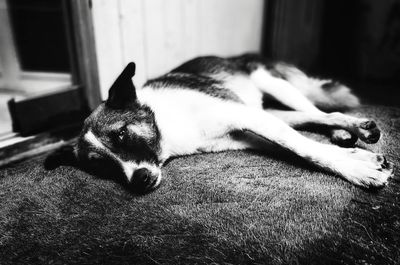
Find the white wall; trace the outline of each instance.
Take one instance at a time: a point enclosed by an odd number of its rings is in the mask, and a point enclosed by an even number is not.
[[[136,76],[133,80],[138,88],[148,79],[162,74],[185,61],[199,55],[233,55],[251,51],[259,52],[261,43],[264,0],[258,0],[103,0],[93,0],[93,14],[98,66],[100,78],[102,97],[106,98],[108,89],[116,77],[128,62],[134,61],[137,67]]]

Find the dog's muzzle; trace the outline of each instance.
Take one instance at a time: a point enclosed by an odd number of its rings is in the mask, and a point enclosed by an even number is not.
[[[135,170],[129,182],[129,186],[133,189],[140,192],[148,192],[158,187],[161,181],[161,175],[159,172],[155,173],[145,168],[140,168],[136,170]]]

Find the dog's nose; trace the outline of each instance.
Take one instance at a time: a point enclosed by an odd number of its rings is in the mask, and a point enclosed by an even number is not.
[[[153,175],[151,171],[145,168],[138,168],[133,174],[132,179],[130,184],[131,184],[133,188],[139,191],[144,192],[148,191],[155,187],[158,177],[159,176]]]
[[[148,169],[144,168],[140,168],[135,171],[133,175],[133,178],[139,181],[146,183],[150,180],[151,176],[151,172]]]

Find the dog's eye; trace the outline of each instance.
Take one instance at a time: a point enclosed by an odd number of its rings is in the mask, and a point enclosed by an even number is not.
[[[119,141],[121,142],[125,139],[126,133],[126,128],[124,127],[120,129],[117,135]]]

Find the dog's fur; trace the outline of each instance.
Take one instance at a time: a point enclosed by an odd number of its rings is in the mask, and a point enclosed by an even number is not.
[[[107,101],[100,105],[86,120],[75,151],[79,160],[88,163],[101,159],[114,162],[124,174],[129,185],[144,192],[155,189],[161,182],[161,166],[170,157],[206,152],[213,152],[251,148],[255,149],[265,147],[258,142],[262,140],[274,143],[298,155],[318,166],[336,174],[353,183],[365,187],[383,187],[393,172],[393,166],[381,155],[357,148],[344,148],[333,145],[318,143],[301,135],[293,129],[311,125],[319,125],[330,126],[332,142],[345,146],[353,145],[358,138],[367,143],[376,143],[381,135],[375,123],[371,120],[352,117],[338,112],[327,113],[322,111],[328,111],[351,108],[359,105],[359,101],[346,86],[334,81],[311,78],[294,66],[278,62],[270,62],[257,55],[248,54],[229,58],[210,57],[200,57],[187,62],[163,76],[147,82],[142,89],[135,90],[132,80],[136,66],[131,62],[117,79],[110,89]],[[291,109],[286,111],[263,109],[263,99],[266,95]]]

